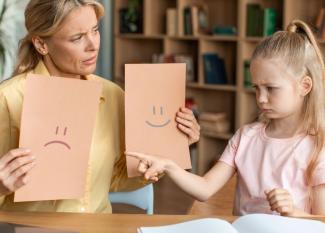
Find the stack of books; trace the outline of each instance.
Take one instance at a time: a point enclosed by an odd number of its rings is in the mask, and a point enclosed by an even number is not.
[[[152,62],[155,63],[185,63],[186,65],[186,73],[187,71],[186,77],[186,81],[189,82],[193,82],[195,81],[194,70],[193,58],[191,55],[181,54],[153,54],[152,58]]]
[[[194,4],[188,6],[184,8],[183,12],[184,28],[184,35],[190,35],[197,36],[201,34],[210,34],[208,23],[208,15],[207,6],[203,4]]]
[[[276,31],[277,25],[277,13],[275,9],[271,8],[262,8],[260,4],[252,3],[251,4],[247,4],[246,31],[246,35],[249,36],[255,37],[262,36],[267,36],[271,35]]]
[[[202,112],[199,117],[199,121],[202,131],[217,133],[228,133],[230,130],[230,123],[228,119],[227,114],[223,112],[219,113],[203,112]]]

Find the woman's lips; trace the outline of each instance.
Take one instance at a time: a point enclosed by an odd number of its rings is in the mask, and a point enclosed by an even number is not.
[[[83,61],[84,64],[88,65],[92,65],[92,64],[96,63],[97,59],[97,56],[98,55],[94,56],[89,59]]]

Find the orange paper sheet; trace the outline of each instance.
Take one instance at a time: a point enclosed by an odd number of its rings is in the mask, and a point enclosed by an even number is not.
[[[188,139],[177,127],[175,119],[176,113],[185,104],[185,91],[186,69],[185,64],[129,64],[125,66],[125,91],[126,95],[125,104],[126,134],[126,151],[138,152],[155,155],[172,159],[180,166],[185,169],[191,168],[188,143]],[[127,157],[127,168],[129,177],[139,176],[140,175],[137,171],[138,161],[132,157]]]
[[[40,75],[29,74],[26,83],[21,123],[21,127],[19,147],[30,148],[32,152],[36,157],[36,164],[31,173],[30,182],[15,192],[14,202],[68,199],[72,199],[84,197],[87,170],[93,130],[98,108],[102,86],[99,82],[72,79],[55,77],[44,77]]]

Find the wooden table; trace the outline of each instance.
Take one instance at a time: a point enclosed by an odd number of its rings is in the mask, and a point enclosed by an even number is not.
[[[91,214],[69,213],[47,213],[25,212],[16,213],[14,212],[0,212],[0,221],[33,226],[37,226],[56,229],[78,232],[79,233],[137,233],[136,229],[141,226],[157,226],[177,223],[199,218],[210,217],[220,218],[230,222],[234,221],[237,217],[233,216],[213,216],[191,215],[151,215],[153,216],[134,214]],[[320,217],[315,217],[312,219],[320,220],[325,222],[325,216]]]
[[[0,212],[0,221],[33,226],[37,226],[72,231],[80,233],[136,233],[138,227],[145,226],[155,226],[171,224],[198,218],[203,218],[203,216],[187,215],[151,215],[153,216],[134,214],[91,214],[69,213],[47,213],[25,212],[16,213],[14,212]],[[232,222],[236,217],[232,216],[224,216],[221,218]]]

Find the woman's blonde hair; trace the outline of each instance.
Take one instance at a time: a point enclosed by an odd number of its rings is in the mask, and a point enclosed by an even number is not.
[[[293,20],[288,26],[286,31],[279,31],[262,41],[256,48],[252,56],[252,60],[258,58],[275,59],[280,58],[290,70],[294,72],[297,79],[307,76],[311,77],[313,84],[310,93],[305,97],[302,110],[303,116],[303,120],[301,125],[304,132],[314,137],[315,141],[315,146],[312,152],[310,161],[307,168],[306,175],[306,182],[311,188],[312,182],[312,176],[319,158],[319,155],[324,145],[324,123],[325,119],[324,90],[325,87],[324,82],[324,62],[323,57],[312,31],[307,24],[300,20]]]
[[[21,40],[19,45],[18,60],[13,75],[14,76],[34,69],[42,57],[35,48],[32,42],[32,38],[36,36],[43,38],[49,37],[59,30],[61,24],[68,14],[73,10],[79,7],[86,6],[91,6],[94,8],[98,21],[104,14],[104,9],[102,5],[95,0],[30,0],[25,11],[25,23],[27,31],[27,35]]]

